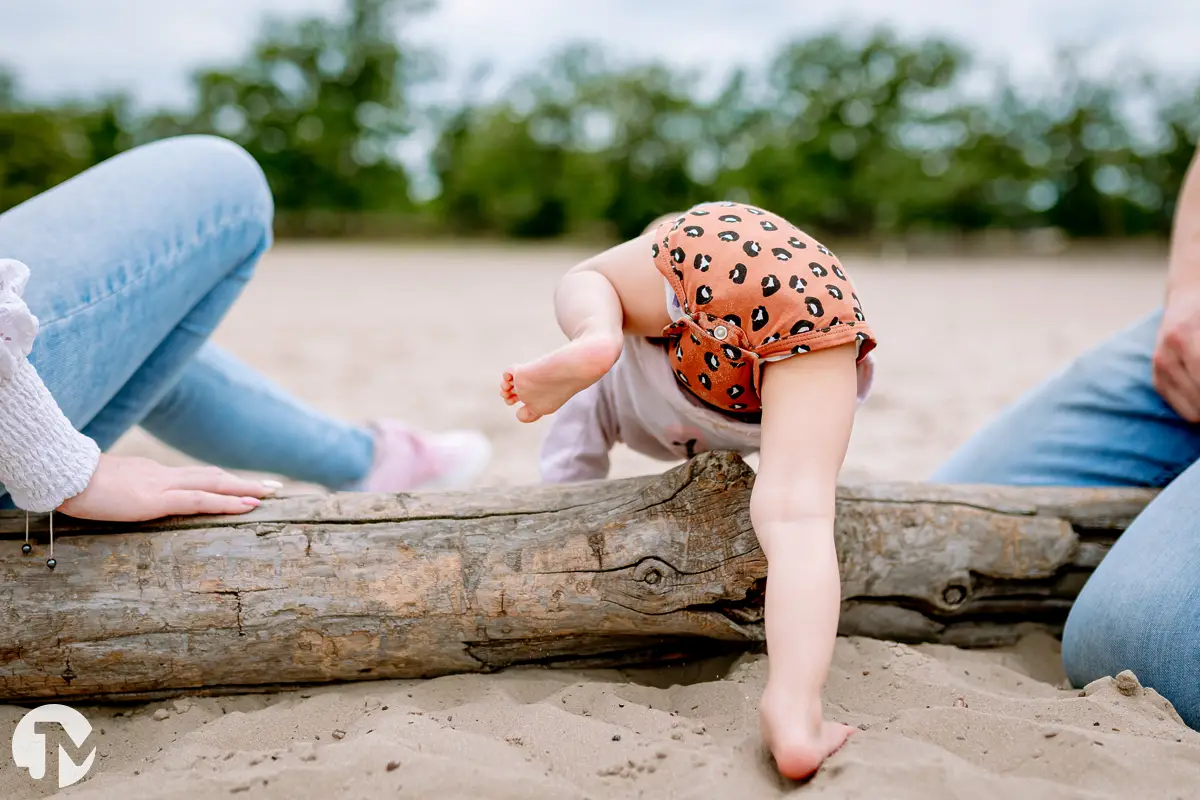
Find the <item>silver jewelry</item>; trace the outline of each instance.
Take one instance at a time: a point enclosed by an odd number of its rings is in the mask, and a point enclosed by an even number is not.
[[[46,563],[49,570],[53,570],[57,567],[57,562],[53,555],[54,547],[53,510],[49,514],[49,557]]]
[[[47,567],[51,570],[55,569],[57,565],[57,561],[54,557],[53,552],[54,539],[53,526],[53,511],[51,511],[49,517],[49,557],[46,563]],[[25,540],[21,548],[23,555],[31,555],[33,548],[29,541],[29,512],[26,510],[25,519]]]

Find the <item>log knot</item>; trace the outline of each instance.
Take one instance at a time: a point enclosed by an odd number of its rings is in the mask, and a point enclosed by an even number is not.
[[[651,587],[655,587],[662,583],[666,575],[674,574],[678,572],[674,567],[658,559],[650,557],[640,562],[635,568],[632,576],[634,580],[647,584]]]
[[[956,607],[961,605],[967,599],[969,592],[968,587],[959,582],[951,582],[944,589],[942,595],[943,600],[949,607]]]

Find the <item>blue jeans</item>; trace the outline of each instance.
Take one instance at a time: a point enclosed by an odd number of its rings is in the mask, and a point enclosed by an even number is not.
[[[972,439],[932,476],[937,482],[1036,485],[1131,486],[1166,487],[1124,533],[1084,587],[1069,615],[1063,637],[1063,658],[1067,674],[1076,686],[1128,668],[1172,702],[1189,726],[1200,729],[1200,427],[1186,422],[1173,412],[1151,385],[1151,358],[1161,317],[1157,312],[1087,352],[1064,371],[1023,398]]]
[[[32,274],[24,299],[42,324],[30,360],[72,424],[106,449],[136,424],[164,442],[197,459],[229,468],[269,472],[334,488],[350,487],[364,477],[373,461],[373,437],[367,429],[339,422],[305,405],[207,341],[250,277],[272,240],[273,200],[260,168],[235,144],[213,137],[189,136],[159,142],[124,153],[0,215],[0,255],[26,262]]]

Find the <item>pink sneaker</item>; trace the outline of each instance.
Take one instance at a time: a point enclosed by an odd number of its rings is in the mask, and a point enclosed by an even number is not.
[[[416,431],[395,420],[380,420],[370,425],[376,437],[375,463],[362,484],[360,491],[385,493],[466,488],[480,475],[490,462],[492,449],[488,440],[481,432],[469,430],[451,431],[437,434]]]

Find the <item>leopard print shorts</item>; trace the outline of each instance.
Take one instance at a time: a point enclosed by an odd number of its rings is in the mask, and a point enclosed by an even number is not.
[[[664,330],[678,383],[710,407],[738,415],[761,411],[760,387],[763,363],[857,341],[859,361],[877,345],[851,281],[831,251],[781,217],[755,207],[729,202],[701,204],[657,227],[652,251],[655,263],[678,300],[672,323]]]

